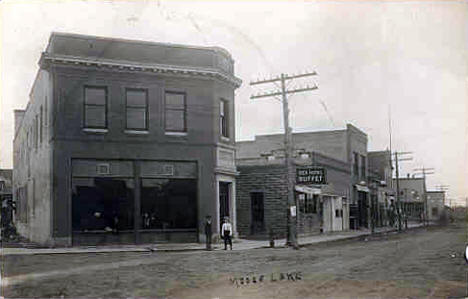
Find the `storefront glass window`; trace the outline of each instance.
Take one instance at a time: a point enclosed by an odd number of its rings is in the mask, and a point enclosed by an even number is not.
[[[300,212],[307,214],[317,213],[317,209],[318,195],[314,195],[302,193],[298,194]]]
[[[133,179],[121,179],[100,177],[98,178],[73,178],[72,215],[72,226],[74,231],[82,231],[86,232],[93,231],[98,231],[117,232],[123,230],[132,230],[134,221],[134,198],[133,193],[134,186]]]
[[[142,179],[141,184],[141,229],[195,229],[197,221],[196,210],[196,191],[197,181],[193,179]]]

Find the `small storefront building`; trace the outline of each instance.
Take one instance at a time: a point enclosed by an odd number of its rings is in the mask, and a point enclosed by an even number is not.
[[[348,198],[350,183],[350,173],[348,165],[341,161],[316,153],[297,155],[294,161],[294,190],[296,206],[296,221],[298,234],[304,236],[349,229],[349,211]],[[237,159],[237,168],[240,174],[237,178],[237,211],[238,231],[241,236],[253,238],[268,238],[272,232],[275,237],[285,237],[287,230],[287,215],[288,211],[286,177],[286,169],[283,156],[270,156],[253,159]]]
[[[300,185],[295,186],[296,195],[298,199],[299,213],[299,232],[305,234],[316,233],[318,232],[323,233],[346,230],[349,228],[347,219],[349,219],[349,209],[347,205],[346,197],[337,194],[327,186],[320,186],[312,187]]]

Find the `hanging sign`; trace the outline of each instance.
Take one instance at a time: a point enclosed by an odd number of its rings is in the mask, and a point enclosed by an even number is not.
[[[302,167],[296,169],[296,183],[299,184],[326,184],[326,171],[324,168],[316,167]]]

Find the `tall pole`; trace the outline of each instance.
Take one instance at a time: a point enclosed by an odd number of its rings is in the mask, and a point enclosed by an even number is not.
[[[400,203],[400,199],[399,180],[399,173],[398,158],[398,154],[399,153],[395,152],[395,158],[396,176],[396,195],[397,203],[396,208],[397,206],[398,225],[398,230],[401,231],[401,220]]]
[[[286,170],[287,205],[287,238],[286,245],[291,246],[296,249],[298,248],[297,231],[299,209],[297,205],[297,200],[294,195],[294,186],[295,182],[292,149],[293,149],[292,130],[289,125],[289,114],[288,99],[287,95],[302,92],[314,90],[319,88],[315,85],[311,87],[307,86],[306,87],[287,90],[286,85],[286,81],[309,76],[317,75],[316,71],[308,73],[293,75],[281,74],[280,77],[252,82],[249,85],[254,85],[281,82],[281,91],[275,91],[264,94],[253,95],[249,98],[253,99],[267,97],[274,97],[281,96],[282,107],[283,111],[284,133],[285,166]],[[295,215],[291,215],[294,209]]]
[[[424,199],[424,204],[425,208],[424,215],[425,220],[424,221],[424,225],[428,226],[427,225],[428,221],[428,208],[427,199],[426,182],[426,172],[424,167],[422,168],[423,176],[423,181]]]
[[[392,151],[392,130],[391,117],[391,113],[390,104],[389,106],[388,112],[389,120],[389,142],[390,160],[390,167],[392,167],[392,159],[391,155]],[[390,186],[393,191],[393,180],[390,180]],[[393,175],[393,169],[392,171],[391,178]]]
[[[297,220],[297,211],[298,213],[297,205],[295,205],[294,194],[294,182],[292,181],[292,177],[293,167],[291,158],[292,154],[291,148],[292,138],[291,133],[291,129],[289,126],[289,112],[288,101],[286,92],[285,75],[281,73],[281,87],[283,110],[284,134],[285,158],[286,173],[287,191],[287,198],[288,206],[287,217],[288,221],[287,240],[287,245],[290,246],[297,247],[297,237],[296,239],[297,228],[293,224],[291,212],[292,207],[295,206],[296,208],[296,222]]]
[[[390,175],[390,188],[393,193],[394,188],[393,179],[393,173],[392,152],[392,133],[391,112],[391,107],[389,103],[388,110],[389,131],[389,150],[390,154],[389,155]],[[385,214],[386,224],[387,226],[389,222],[388,215],[389,217],[388,206],[388,194],[386,194],[385,203]]]

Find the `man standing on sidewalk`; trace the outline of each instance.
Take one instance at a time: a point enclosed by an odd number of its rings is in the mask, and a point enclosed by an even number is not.
[[[227,250],[227,244],[229,243],[231,251],[232,249],[232,235],[233,229],[232,231],[232,226],[229,221],[229,218],[227,217],[224,218],[224,224],[223,222],[221,233],[224,238],[224,242],[225,248],[224,250]]]
[[[212,220],[210,215],[206,216],[205,225],[206,244],[206,248],[207,250],[211,250],[211,246],[212,228]]]

